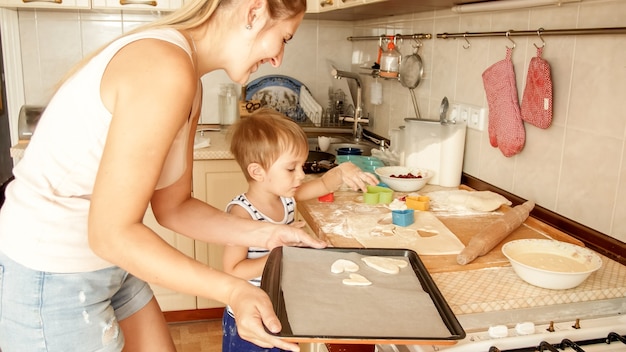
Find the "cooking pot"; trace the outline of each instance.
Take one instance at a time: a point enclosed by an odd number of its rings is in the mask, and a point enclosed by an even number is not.
[[[335,160],[335,156],[329,153],[316,151],[309,151],[308,157],[303,167],[305,174],[312,174],[325,172],[331,169],[336,166]]]

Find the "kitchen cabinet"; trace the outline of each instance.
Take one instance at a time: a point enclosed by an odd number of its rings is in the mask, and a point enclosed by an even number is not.
[[[309,0],[307,3],[307,14],[305,18],[313,19],[346,21],[363,20],[388,16],[395,16],[410,13],[449,9],[458,3],[458,1],[452,0],[413,0],[409,1],[405,0]]]
[[[102,10],[106,9],[110,10],[113,9],[135,11],[172,11],[180,8],[183,4],[183,0],[0,0],[0,7],[13,8],[28,8],[51,9],[91,9]]]
[[[235,196],[247,190],[247,182],[244,175],[236,161],[232,159],[227,159],[223,160],[198,160],[194,161],[193,179],[193,196],[219,209],[224,209],[229,201]],[[196,241],[195,246],[195,258],[200,261],[220,270],[222,269],[222,260],[223,246]],[[223,303],[203,298],[197,298],[197,309],[223,307]],[[223,235],[228,236],[228,232]]]
[[[307,13],[311,14],[322,13],[337,10],[344,9],[377,2],[385,2],[389,0],[314,0],[312,1],[307,1]]]
[[[91,0],[0,0],[0,7],[13,8],[31,8],[54,9],[91,9]]]
[[[361,5],[365,3],[365,0],[320,0],[320,5],[319,12],[323,12],[328,11],[344,8]]]
[[[172,11],[180,8],[183,4],[183,0],[91,0],[91,9],[114,9],[138,11]]]

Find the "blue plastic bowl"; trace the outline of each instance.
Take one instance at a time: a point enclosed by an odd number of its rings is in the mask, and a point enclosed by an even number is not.
[[[337,155],[361,155],[362,153],[362,149],[358,148],[346,147],[342,148],[338,148],[336,149],[337,153]]]

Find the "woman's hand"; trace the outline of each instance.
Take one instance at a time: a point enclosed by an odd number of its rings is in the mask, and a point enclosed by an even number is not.
[[[272,249],[281,246],[290,246],[318,248],[324,248],[328,245],[327,242],[311,236],[301,228],[305,225],[299,222],[291,225],[271,225],[272,232],[265,248]]]
[[[359,189],[366,193],[367,190],[367,185],[377,185],[379,182],[376,176],[370,173],[364,171],[354,164],[350,162],[344,162],[329,171],[330,172],[337,170],[341,173],[341,178],[342,182],[355,191]]]
[[[266,332],[264,326],[272,333],[279,333],[282,327],[280,322],[273,310],[271,302],[266,293],[259,288],[245,282],[244,281],[231,292],[229,304],[235,315],[238,332],[241,338],[259,346],[265,348],[277,347],[285,350],[296,351],[300,350],[297,344],[287,342]]]

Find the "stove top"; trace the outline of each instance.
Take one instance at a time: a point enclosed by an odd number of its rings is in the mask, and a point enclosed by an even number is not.
[[[522,330],[519,323],[513,326],[501,326],[505,328],[500,330],[500,326],[495,326],[486,331],[468,333],[466,337],[455,345],[449,346],[419,345],[377,345],[377,352],[432,352],[436,351],[447,352],[509,352],[566,351],[588,352],[599,351],[626,351],[626,316],[618,314],[607,317],[584,319],[579,319],[574,321],[552,322],[547,324],[535,325],[527,321]]]

